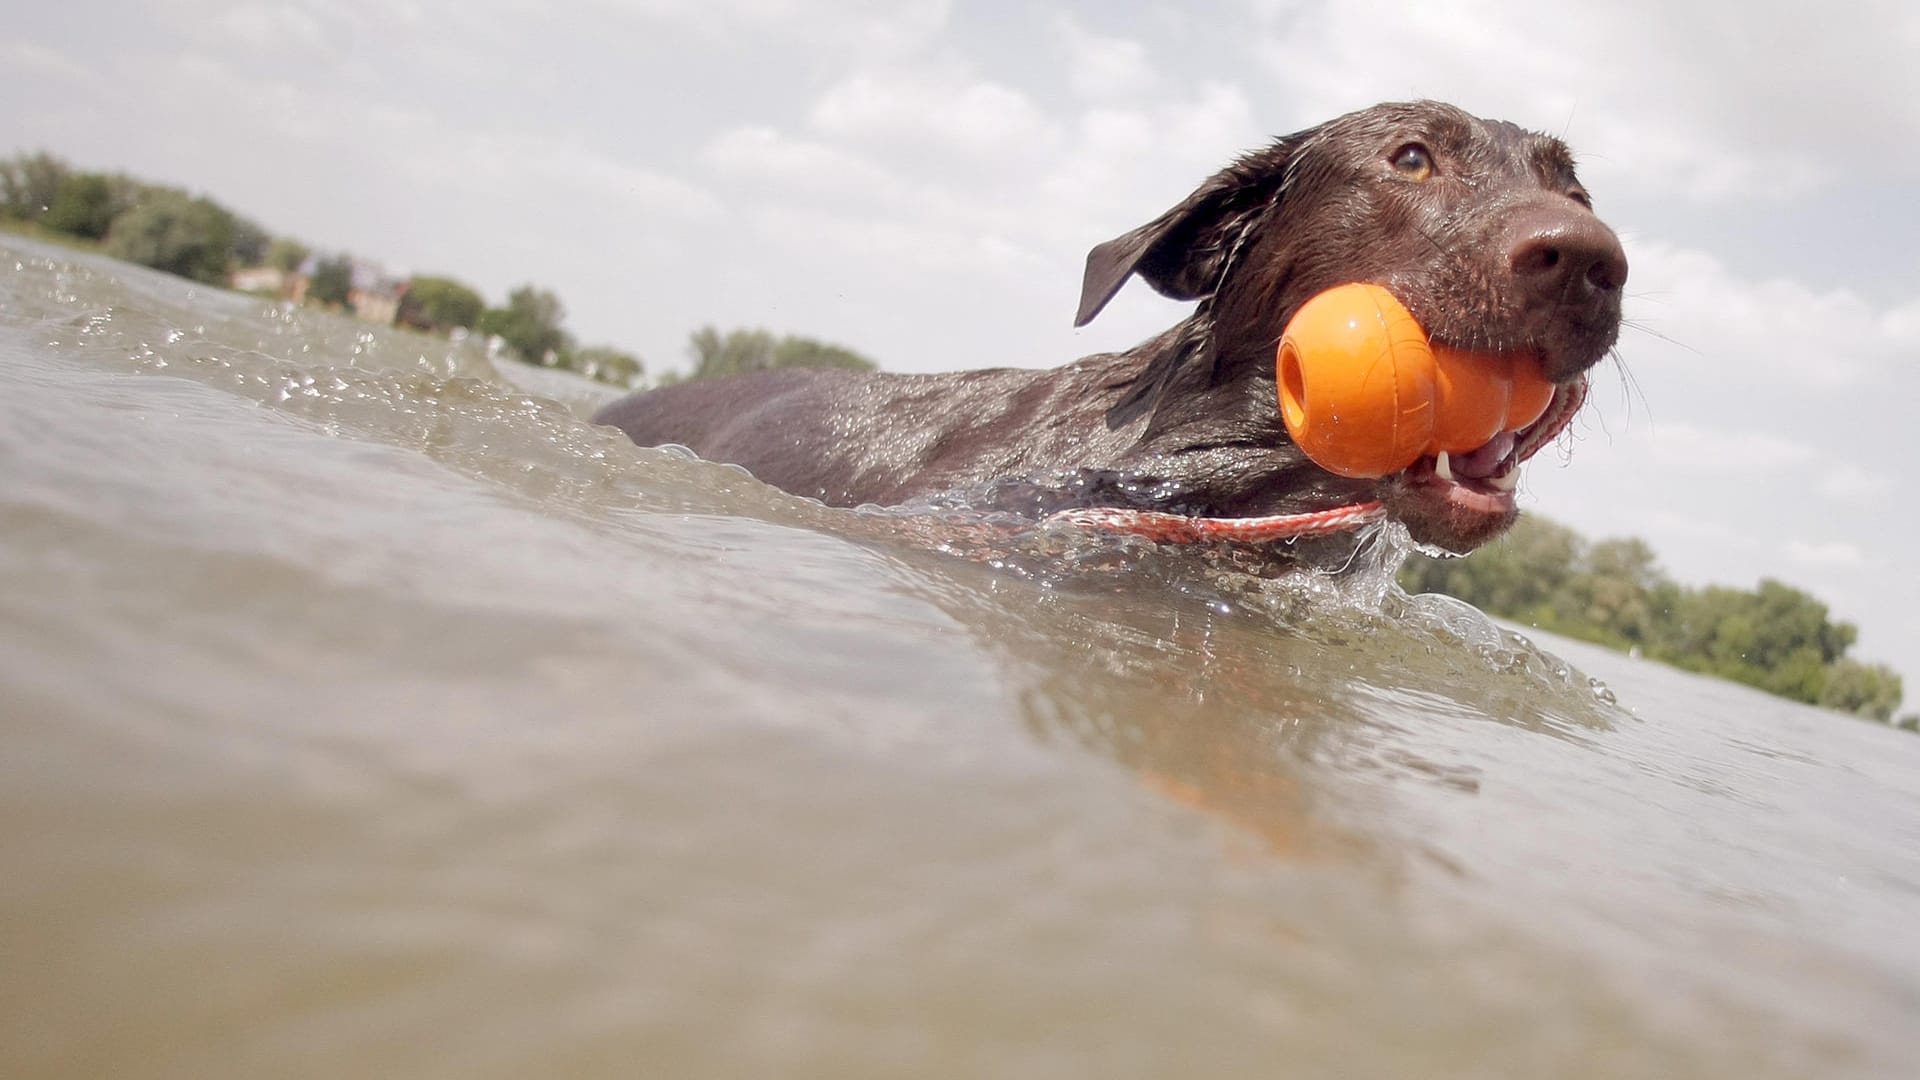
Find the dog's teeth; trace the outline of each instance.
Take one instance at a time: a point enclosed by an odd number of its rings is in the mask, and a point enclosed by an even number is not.
[[[1436,454],[1434,472],[1443,481],[1454,482],[1455,479],[1451,470],[1448,452],[1442,451]]]
[[[1485,481],[1493,488],[1503,491],[1512,491],[1516,489],[1519,479],[1519,469],[1516,467],[1503,475],[1489,478]]]

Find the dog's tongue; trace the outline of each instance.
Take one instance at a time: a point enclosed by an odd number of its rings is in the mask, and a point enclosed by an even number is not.
[[[1491,477],[1515,446],[1515,432],[1504,431],[1497,434],[1488,443],[1476,450],[1463,454],[1449,456],[1449,463],[1453,472],[1457,475],[1478,479]]]

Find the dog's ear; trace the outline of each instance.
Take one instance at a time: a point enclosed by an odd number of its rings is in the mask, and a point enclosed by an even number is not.
[[[1132,274],[1137,274],[1158,292],[1175,300],[1195,300],[1211,295],[1251,227],[1284,186],[1289,165],[1297,148],[1310,133],[1305,132],[1282,139],[1267,149],[1241,159],[1210,178],[1182,202],[1153,221],[1093,248],[1088,255],[1075,327],[1084,326],[1100,312]]]

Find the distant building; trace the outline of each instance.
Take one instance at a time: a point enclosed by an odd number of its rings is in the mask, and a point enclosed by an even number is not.
[[[392,326],[396,321],[400,306],[408,287],[408,276],[390,276],[379,264],[355,259],[352,265],[352,285],[348,294],[348,304],[358,319],[373,324]]]
[[[408,275],[392,275],[379,264],[350,257],[350,282],[347,294],[347,307],[358,320],[378,325],[394,325],[408,286]],[[284,275],[277,294],[296,303],[305,304],[312,278],[320,266],[321,256],[311,254],[297,272]],[[256,286],[241,284],[242,280],[264,282],[267,274],[280,274],[275,269],[263,267],[234,272],[234,288],[251,292]]]
[[[294,276],[277,267],[267,266],[239,268],[230,275],[230,287],[236,291],[280,296],[287,295]]]
[[[406,282],[383,282],[367,288],[355,288],[349,292],[348,303],[359,320],[378,325],[393,325],[396,321],[400,305],[406,290]]]

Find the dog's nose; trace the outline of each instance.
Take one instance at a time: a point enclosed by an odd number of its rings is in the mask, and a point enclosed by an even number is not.
[[[1614,232],[1588,212],[1570,207],[1534,213],[1514,223],[1508,262],[1516,278],[1538,297],[1559,304],[1600,301],[1616,297],[1628,276],[1628,264],[1623,250]]]

